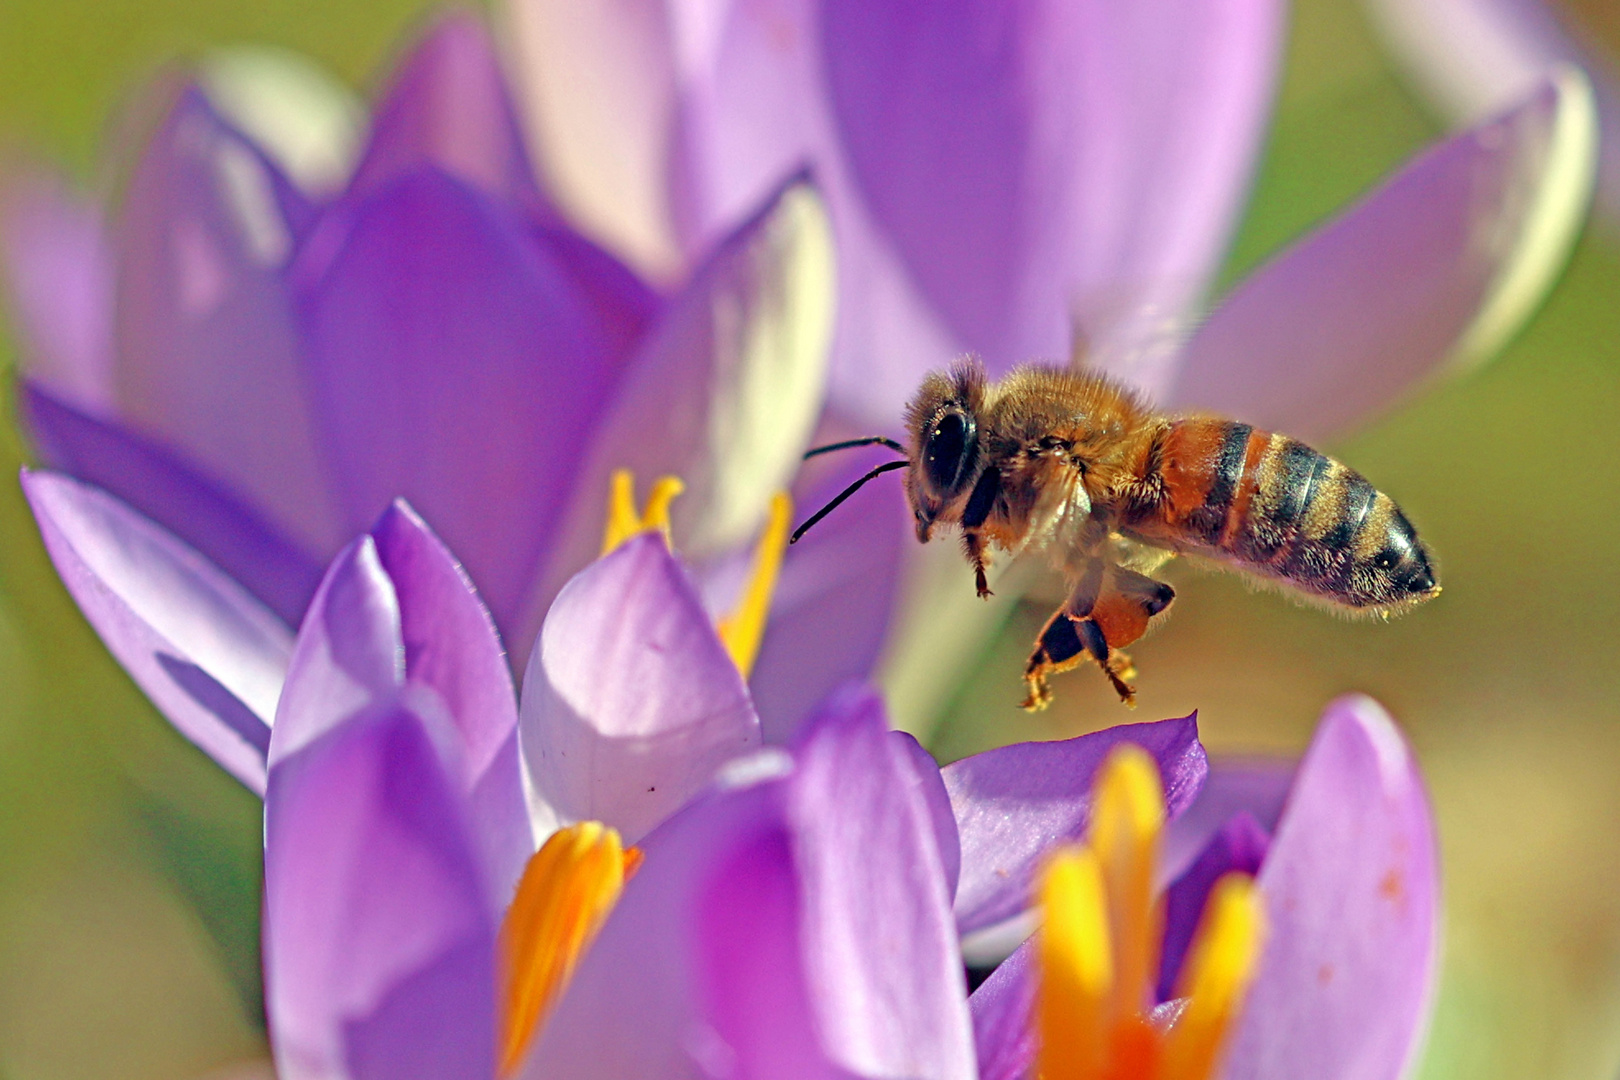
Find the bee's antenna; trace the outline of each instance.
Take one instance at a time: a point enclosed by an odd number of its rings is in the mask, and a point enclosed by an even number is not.
[[[797,528],[790,537],[789,544],[796,543],[802,535],[853,494],[866,483],[880,474],[909,466],[909,460],[887,462],[874,468],[854,482]],[[866,442],[875,442],[875,438]]]
[[[882,436],[872,436],[848,440],[815,448],[808,451],[803,455],[805,460],[826,453],[844,449],[870,445],[882,445],[897,452],[906,453],[905,448],[899,443],[892,439]]]

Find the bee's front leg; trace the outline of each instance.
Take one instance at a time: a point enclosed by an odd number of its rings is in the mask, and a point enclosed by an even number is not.
[[[978,598],[987,599],[993,595],[987,584],[987,569],[989,564],[984,540],[976,529],[964,530],[962,535],[964,551],[975,571],[975,584]]]

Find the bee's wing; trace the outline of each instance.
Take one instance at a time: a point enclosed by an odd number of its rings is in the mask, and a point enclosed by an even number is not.
[[[1150,578],[1167,562],[1176,556],[1176,551],[1147,544],[1139,540],[1114,532],[1109,539],[1109,557],[1115,564]]]

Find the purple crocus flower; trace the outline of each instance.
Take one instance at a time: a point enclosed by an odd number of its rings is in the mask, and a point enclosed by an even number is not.
[[[1416,765],[1388,714],[1367,698],[1349,696],[1330,705],[1292,780],[1274,770],[1239,770],[1222,781],[1219,769],[1213,774],[1208,805],[1197,806],[1171,830],[1171,858],[1196,846],[1200,852],[1167,890],[1159,1000],[1167,997],[1200,913],[1217,882],[1231,872],[1254,875],[1268,932],[1256,969],[1226,1040],[1225,1065],[1211,1074],[1228,1080],[1296,1077],[1397,1079],[1408,1074],[1422,1043],[1435,985],[1439,919],[1438,871],[1433,819]],[[981,1077],[992,1080],[1025,1076],[1038,1050],[1032,1006],[1036,991],[1035,942],[1022,946],[971,997]],[[1178,1006],[1170,1002],[1153,1015],[1172,1024]],[[1164,1080],[1203,1080],[1177,1075]]]
[[[0,201],[0,232],[24,354],[23,412],[44,462],[111,491],[178,534],[289,623],[300,620],[328,559],[399,497],[434,520],[473,578],[507,640],[524,656],[556,591],[595,554],[611,473],[681,476],[687,492],[673,509],[677,539],[723,607],[727,564],[759,530],[771,495],[791,482],[822,406],[834,276],[829,232],[814,185],[788,173],[674,287],[658,291],[566,226],[530,169],[489,39],[473,15],[442,17],[403,60],[374,112],[363,150],[336,189],[300,187],[301,169],[233,88],[166,83],[152,91],[162,121],[138,158],[123,169],[121,201],[106,213],[42,172],[12,176]],[[839,680],[866,675],[882,640],[900,540],[882,508],[867,508],[783,566],[781,630],[766,642],[759,677],[773,721],[786,728]],[[830,618],[857,629],[815,663],[795,662],[793,635]]]

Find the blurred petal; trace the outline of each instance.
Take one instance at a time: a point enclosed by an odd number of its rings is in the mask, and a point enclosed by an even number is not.
[[[909,512],[901,484],[891,478],[870,485],[790,547],[784,560],[761,650],[749,683],[768,743],[786,743],[804,717],[838,685],[871,676],[887,638],[897,597],[904,548],[909,542]],[[801,522],[874,463],[858,454],[846,465],[822,476],[819,483],[800,484],[794,503]]]
[[[469,11],[453,11],[440,15],[395,69],[390,86],[376,110],[371,140],[351,187],[356,193],[371,190],[423,165],[432,165],[501,201],[542,217],[556,217],[539,194],[494,51],[482,19]]]
[[[1589,86],[1578,72],[1565,69],[1513,111],[1430,149],[1358,204],[1262,267],[1228,298],[1190,342],[1168,406],[1228,413],[1260,426],[1308,438],[1329,434],[1371,417],[1444,367],[1482,362],[1520,328],[1560,271],[1584,216],[1594,163],[1595,130]]]
[[[875,225],[961,346],[982,355],[994,372],[1031,359],[1067,357],[1074,320],[1095,361],[1152,387],[1161,356],[1142,351],[1175,330],[1218,263],[1249,179],[1277,67],[1284,7],[1275,0],[1120,5],[1100,0],[1081,2],[865,4],[855,0],[829,0],[821,18],[822,49],[838,130],[862,199]]]
[[[1372,22],[1429,100],[1455,123],[1472,125],[1531,94],[1549,69],[1559,64],[1580,65],[1593,81],[1602,133],[1598,149],[1601,158],[1597,198],[1612,225],[1620,222],[1620,86],[1613,60],[1587,48],[1564,28],[1557,6],[1540,0],[1425,0],[1421,4],[1402,0],[1366,0]]]
[[[1165,894],[1165,928],[1157,989],[1158,1001],[1169,1000],[1212,886],[1226,873],[1235,871],[1251,875],[1258,873],[1269,844],[1269,834],[1254,817],[1246,812],[1240,812],[1220,827],[1188,870],[1174,881]]]
[[[910,733],[892,730],[888,736],[903,749],[902,756],[909,764],[914,775],[913,783],[918,797],[926,808],[935,833],[936,845],[941,861],[947,896],[953,899],[959,883],[961,867],[961,848],[955,815],[939,766],[932,755]]]
[[[25,382],[21,386],[22,408],[39,454],[47,464],[111,491],[136,509],[168,527],[266,604],[287,623],[298,622],[321,576],[318,563],[287,540],[238,499],[161,448],[113,422],[98,421],[59,402],[38,387]]]
[[[684,268],[668,202],[667,171],[676,107],[676,72],[669,21],[679,15],[664,3],[639,0],[584,5],[563,0],[507,0],[498,6],[509,31],[530,143],[554,195],[572,221],[652,279],[671,282]]]
[[[1369,698],[1346,697],[1329,706],[1305,759],[1259,877],[1270,930],[1259,973],[1239,1022],[1224,1075],[1229,1080],[1294,1077],[1372,1079],[1405,1077],[1425,1029],[1434,990],[1439,928],[1439,883],[1433,819],[1415,762],[1390,717]]]
[[[525,674],[521,713],[523,754],[534,789],[537,821],[599,820],[619,830],[632,845],[710,782],[718,766],[759,744],[759,724],[739,672],[724,649],[687,576],[656,532],[633,538],[580,573],[559,594],[548,615]]]
[[[276,197],[277,172],[259,150],[221,122],[195,88],[183,92],[133,173],[115,234],[117,258],[117,393],[121,414],[139,429],[174,447],[247,497],[298,540],[323,553],[337,547],[340,535],[312,437],[300,351],[280,271],[293,242]]]
[[[1274,832],[1284,807],[1298,764],[1297,759],[1254,757],[1219,757],[1210,761],[1205,783],[1192,805],[1168,825],[1162,838],[1160,854],[1161,880],[1174,881],[1189,868],[1216,834],[1235,814],[1248,814],[1268,835]]]
[[[851,1071],[871,1076],[968,1077],[974,1072],[970,1025],[960,986],[962,964],[933,811],[910,750],[891,736],[880,698],[861,687],[836,694],[806,725],[793,751],[798,766],[789,783],[788,808],[796,830],[794,848],[813,912],[805,934],[806,958],[822,1036],[830,1055]]]
[[[421,719],[396,705],[365,712],[275,766],[266,798],[265,928],[266,1003],[278,1073],[283,1080],[348,1077],[358,1080],[486,1080],[494,1074],[494,928],[464,804]]]
[[[347,86],[302,53],[266,45],[242,45],[212,51],[203,62],[200,77],[209,100],[231,124],[254,141],[306,194],[319,197],[336,193],[351,175],[366,122],[365,106]]]
[[[509,627],[571,489],[577,462],[619,370],[602,328],[555,250],[494,201],[440,171],[426,169],[403,176],[363,201],[335,209],[309,239],[294,272],[311,359],[312,389],[327,449],[340,479],[342,501],[352,529],[363,529],[397,497],[405,497],[427,518],[463,562],[499,625]]]
[[[1091,781],[1113,746],[1123,742],[1137,743],[1156,760],[1164,786],[1168,817],[1174,818],[1193,802],[1208,770],[1194,715],[1182,719],[1120,726],[1063,741],[1022,743],[982,753],[946,766],[942,773],[957,818],[962,854],[962,874],[955,905],[958,925],[963,934],[995,924],[1025,909],[1032,894],[1033,874],[1041,858],[1056,842],[1080,840],[1089,822]]]
[[[233,581],[183,543],[105,493],[64,476],[46,472],[24,472],[22,482],[49,553],[67,588],[116,658],[179,731],[255,792],[263,794],[271,722],[292,648],[292,636],[284,625]]]
[[[24,373],[74,405],[104,415],[113,408],[113,266],[100,209],[69,190],[61,178],[41,170],[25,169],[9,173],[0,182],[0,253],[4,256],[7,305],[19,338]]]
[[[376,544],[369,534],[350,544],[333,560],[300,626],[277,711],[269,753],[271,768],[330,730],[353,713],[379,701],[393,698],[405,679],[405,654],[399,604],[395,589],[379,558]]]
[[[980,1080],[1025,1080],[1034,1064],[1037,1050],[1032,1013],[1034,1003],[1035,979],[1032,970],[1033,942],[1027,941],[1013,952],[969,997]]]

